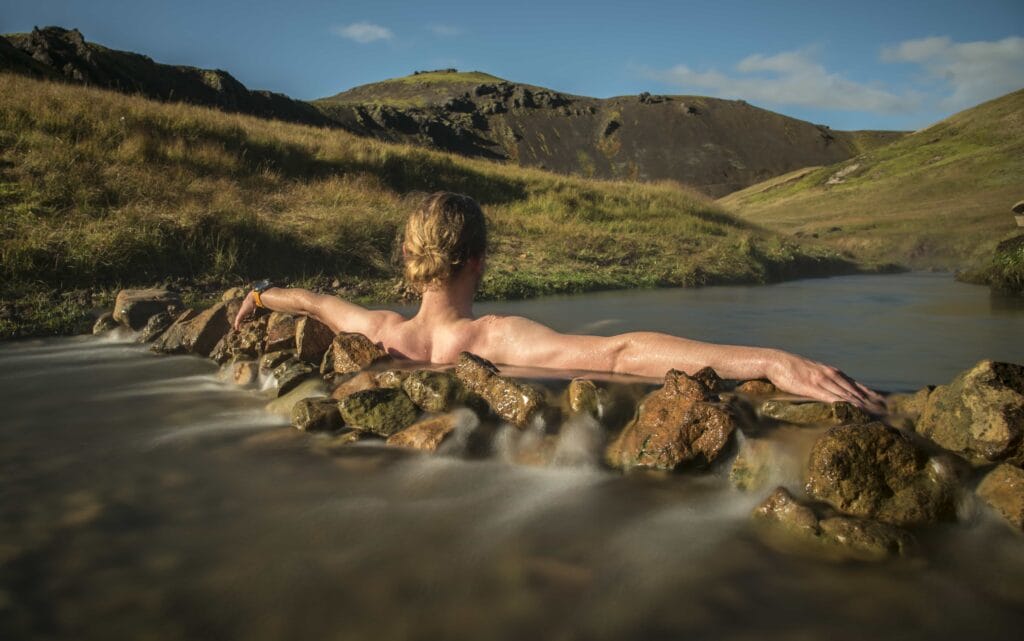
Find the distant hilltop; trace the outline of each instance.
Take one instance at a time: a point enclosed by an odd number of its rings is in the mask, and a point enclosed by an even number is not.
[[[452,68],[424,71],[361,86],[308,103],[277,93],[248,89],[226,71],[160,64],[141,54],[114,50],[86,41],[79,30],[47,27],[0,38],[0,70],[106,88],[166,101],[180,101],[269,118],[348,130],[355,134],[584,176],[648,181],[675,180],[717,197],[800,168],[842,162],[869,148],[901,138],[902,132],[843,132],[785,116],[738,101],[692,96],[643,94],[602,99],[566,94],[539,86],[513,82],[480,71],[462,72]]]

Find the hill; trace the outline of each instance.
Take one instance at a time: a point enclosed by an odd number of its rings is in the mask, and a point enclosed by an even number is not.
[[[225,71],[162,64],[135,53],[113,50],[85,40],[79,31],[50,27],[0,38],[0,69],[147,96],[155,99],[210,106],[223,110],[319,126],[336,127],[360,135],[588,177],[651,181],[668,179],[686,184],[715,197],[797,168],[841,161],[870,147],[900,138],[900,132],[840,132],[734,101],[690,96],[660,96],[645,94],[602,99],[571,95],[533,85],[511,82],[483,72],[459,72],[453,69],[424,72],[365,85],[309,103],[264,91],[250,91]]]
[[[214,107],[227,111],[245,113],[263,117],[323,126],[331,123],[321,113],[307,103],[268,91],[251,91],[227,72],[184,66],[162,64],[140,54],[109,49],[98,44],[87,42],[78,30],[69,30],[58,27],[46,27],[27,34],[9,34],[0,38],[0,69],[105,88],[167,101],[177,101]]]
[[[590,177],[642,180],[674,179],[709,195],[720,196],[768,178],[811,164],[824,164],[842,161],[869,147],[899,139],[901,132],[840,132],[751,106],[744,102],[693,96],[669,96],[645,94],[602,99],[566,94],[537,86],[510,82],[487,74],[444,69],[363,85],[313,103],[347,129],[386,140],[420,143],[465,154],[513,161],[519,164]]]
[[[768,282],[785,278],[851,272],[857,266],[835,252],[785,239],[727,215],[706,198],[672,183],[649,184],[590,180],[358,137],[342,131],[267,120],[178,103],[164,103],[97,89],[0,73],[0,336],[77,332],[88,326],[90,310],[109,305],[118,287],[171,284],[193,298],[264,277],[326,290],[365,302],[395,300],[403,295],[396,249],[402,220],[423,191],[446,189],[468,193],[482,202],[491,222],[494,245],[482,296],[502,298],[609,288]]]
[[[960,269],[988,259],[995,245],[1015,230],[1009,208],[1024,196],[1024,89],[964,111],[891,144],[875,148],[843,162],[823,167],[802,169],[726,196],[718,202],[746,220],[798,237],[816,237],[840,251],[849,251],[869,260],[894,261],[918,268]]]

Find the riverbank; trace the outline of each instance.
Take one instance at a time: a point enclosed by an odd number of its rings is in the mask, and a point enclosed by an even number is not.
[[[880,269],[836,250],[782,236],[731,216],[709,200],[676,184],[590,180],[363,139],[338,131],[265,120],[180,104],[166,104],[111,92],[0,75],[0,338],[81,333],[121,287],[177,286],[187,303],[209,302],[217,291],[263,278],[332,292],[368,304],[403,300],[397,242],[403,220],[423,192],[442,189],[469,193],[482,203],[491,223],[492,250],[482,293],[483,299],[507,299],[596,290],[768,282]]]

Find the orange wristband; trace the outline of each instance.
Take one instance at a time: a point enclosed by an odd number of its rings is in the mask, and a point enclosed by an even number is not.
[[[260,296],[260,292],[253,290],[253,300],[257,307],[262,308],[266,308],[262,302]]]

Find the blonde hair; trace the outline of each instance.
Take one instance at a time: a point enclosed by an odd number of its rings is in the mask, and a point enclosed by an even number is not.
[[[450,192],[436,192],[427,196],[422,203],[410,216],[406,224],[403,245],[405,279],[409,284],[420,291],[445,283],[457,274],[471,258],[485,255],[487,244],[486,220],[479,204],[471,197]]]

